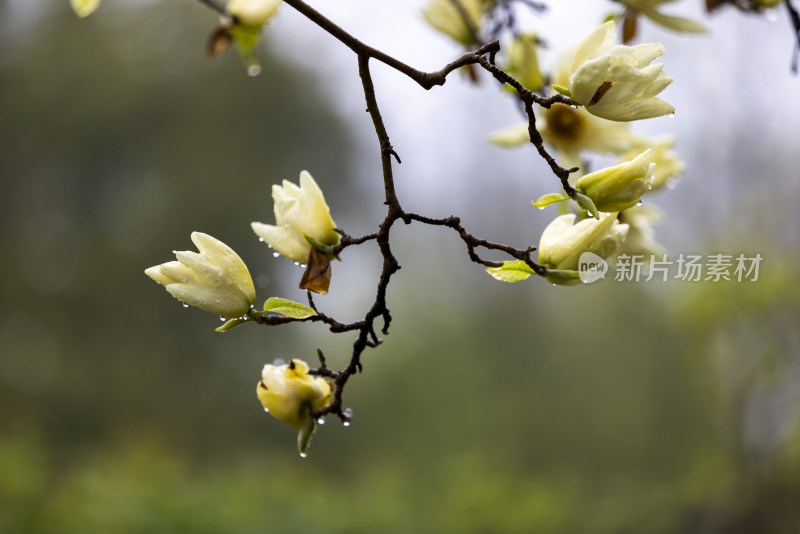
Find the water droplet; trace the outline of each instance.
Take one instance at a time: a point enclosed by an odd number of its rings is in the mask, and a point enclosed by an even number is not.
[[[274,247],[270,244],[267,245],[269,249],[271,249]]]
[[[351,422],[349,421],[344,421],[343,424],[344,427],[349,427],[351,424]]]
[[[247,70],[248,75],[252,77],[258,76],[261,72],[261,70],[262,70],[260,65],[257,65],[253,64],[255,65],[250,65]]]
[[[353,413],[352,409],[348,407],[343,411],[343,415],[347,418],[349,419],[352,418]]]
[[[300,452],[299,454],[301,458],[306,458],[308,455],[308,453],[306,452]]]
[[[305,269],[307,267],[306,264],[301,264],[303,263],[299,264],[299,267],[303,269]]]
[[[273,252],[272,256],[276,258],[280,256],[280,253],[276,252]]]
[[[674,119],[675,115],[676,114],[672,113],[666,116],[668,117],[666,118],[670,119]]]
[[[265,407],[264,406],[264,411],[267,413],[269,413],[269,409]]]
[[[325,419],[323,417],[319,417],[317,420],[317,424],[322,425],[325,423]]]
[[[258,238],[259,242],[263,242],[265,241],[263,237],[260,237]]]
[[[220,315],[220,320],[221,322],[225,322],[226,320],[226,318],[221,316]]]
[[[184,307],[182,308],[188,308],[189,306],[189,305],[185,303],[181,305]]]
[[[294,264],[295,266],[299,266],[300,264],[299,262],[295,261]]]

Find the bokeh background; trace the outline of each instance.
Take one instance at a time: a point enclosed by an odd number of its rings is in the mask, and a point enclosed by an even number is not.
[[[794,43],[784,9],[758,19],[727,10],[707,20],[698,2],[680,2],[678,12],[704,19],[712,31],[707,37],[681,38],[643,22],[640,40],[665,42],[667,71],[677,80],[664,94],[678,114],[634,126],[641,134],[674,134],[688,170],[677,188],[652,196],[666,214],[657,237],[672,253],[763,255],[758,282],[599,283],[577,288],[553,287],[541,280],[502,285],[467,260],[462,243],[449,230],[399,225],[392,234],[402,268],[388,291],[394,320],[385,344],[365,355],[365,372],[351,380],[344,398],[356,417],[347,429],[332,419],[320,429],[307,459],[297,456],[294,431],[267,417],[254,396],[261,366],[277,358],[313,358],[321,347],[334,367],[345,365],[352,339],[331,334],[319,325],[247,326],[217,335],[218,317],[182,307],[142,273],[190,246],[189,232],[201,229],[237,249],[252,271],[260,300],[276,295],[303,301],[298,268],[269,251],[249,230],[250,221],[273,222],[270,186],[307,168],[323,187],[337,224],[355,236],[373,231],[382,217],[378,152],[358,81],[354,57],[286,6],[274,20],[259,51],[263,74],[250,79],[235,53],[207,61],[202,50],[217,17],[197,2],[106,1],[96,15],[79,21],[61,0],[0,1],[0,302],[0,533],[432,532],[649,533],[791,533],[800,525],[800,287],[798,283],[800,80],[788,70]],[[457,75],[428,93],[389,70],[375,64],[376,87],[393,143],[404,162],[395,171],[403,206],[431,216],[460,215],[466,228],[487,239],[532,246],[553,214],[532,209],[528,201],[555,189],[554,179],[531,149],[502,150],[485,143],[486,133],[521,119],[515,105],[485,75],[478,86]],[[313,4],[365,40],[424,70],[438,69],[461,50],[425,26],[419,13],[424,1],[350,0]],[[348,250],[335,266],[332,292],[316,302],[343,321],[359,318],[373,296],[380,256],[369,245]],[[610,2],[577,1],[554,4],[548,15],[523,19],[551,44],[542,61],[552,66],[561,47],[577,43],[615,5]]]

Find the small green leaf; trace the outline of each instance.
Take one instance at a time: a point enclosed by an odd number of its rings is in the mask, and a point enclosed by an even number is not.
[[[287,299],[275,297],[271,297],[265,302],[263,311],[279,314],[296,319],[303,319],[317,315],[317,314],[312,308]]]
[[[520,261],[505,261],[501,267],[489,267],[486,270],[491,276],[498,280],[512,283],[524,280],[535,273],[532,268],[523,261],[519,260]]]
[[[591,198],[576,190],[574,198],[581,208],[582,208],[589,212],[595,219],[599,220],[599,213],[594,203]]]
[[[248,318],[235,318],[231,319],[221,326],[215,329],[215,331],[220,333],[225,332],[235,327],[240,325],[252,321]]]
[[[553,84],[552,86],[554,90],[563,95],[571,98],[572,97],[571,92],[568,88],[557,84]]]
[[[569,197],[563,195],[558,193],[551,193],[542,196],[537,200],[532,202],[533,205],[540,209],[542,209],[550,205],[567,200]]]

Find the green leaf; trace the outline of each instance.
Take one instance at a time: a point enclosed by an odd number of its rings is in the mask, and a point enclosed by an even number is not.
[[[305,423],[300,429],[298,433],[298,451],[301,457],[306,457],[308,448],[312,437],[316,428],[316,422],[314,418],[308,415]]]
[[[582,208],[589,212],[595,219],[599,220],[599,213],[594,203],[591,198],[583,194],[576,190],[574,198],[581,208]]]
[[[317,315],[317,314],[312,308],[287,299],[275,297],[271,297],[265,302],[263,311],[279,314],[296,319],[303,319]]]
[[[252,321],[248,318],[235,318],[228,321],[221,326],[215,329],[215,331],[220,333],[225,332],[240,325]]]
[[[551,193],[542,196],[537,200],[532,202],[533,205],[540,209],[542,209],[552,204],[564,201],[570,198],[566,196],[558,193]]]
[[[489,267],[486,270],[491,276],[498,280],[512,283],[522,281],[535,273],[532,268],[523,261],[520,260],[516,261],[505,261],[501,267]]]

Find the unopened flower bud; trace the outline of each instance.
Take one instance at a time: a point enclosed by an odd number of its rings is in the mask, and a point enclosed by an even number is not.
[[[190,251],[174,251],[178,261],[172,261],[146,269],[144,273],[163,286],[175,298],[187,304],[215,314],[230,318],[240,317],[246,314],[255,301],[256,294],[250,273],[242,260],[230,247],[209,235],[194,231],[190,236],[200,253]]]
[[[635,205],[652,184],[656,165],[651,162],[653,151],[648,149],[630,161],[596,171],[580,178],[575,185],[576,189],[591,198],[598,211],[617,212]]]

